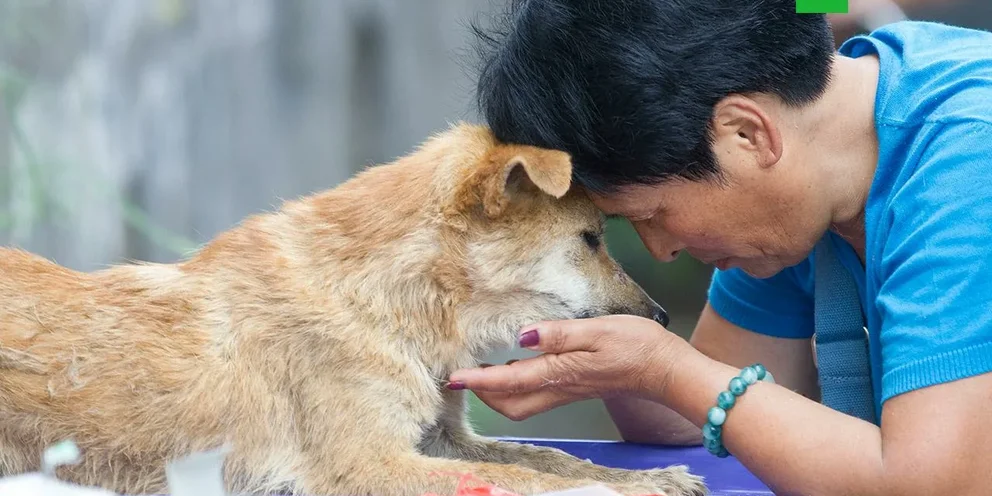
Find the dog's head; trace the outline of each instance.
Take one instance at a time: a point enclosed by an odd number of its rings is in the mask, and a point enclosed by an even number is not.
[[[614,314],[628,314],[651,318],[667,326],[668,318],[664,310],[639,287],[607,252],[603,237],[605,219],[581,188],[571,186],[572,165],[569,155],[561,151],[498,143],[486,132],[476,128],[473,133],[486,133],[470,146],[481,148],[471,155],[471,162],[442,172],[451,192],[445,214],[451,224],[458,226],[457,255],[453,255],[449,267],[458,271],[466,295],[461,318],[466,325],[507,329],[541,320],[581,318]],[[455,140],[463,146],[469,141]]]

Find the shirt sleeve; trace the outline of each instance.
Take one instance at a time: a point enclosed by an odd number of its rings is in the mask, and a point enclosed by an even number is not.
[[[761,279],[750,276],[740,269],[715,270],[708,293],[709,304],[717,314],[732,323],[747,330],[768,336],[799,339],[813,337],[814,323],[811,271],[810,263],[808,259],[797,265],[783,270],[770,278]]]
[[[876,303],[881,319],[880,337],[882,360],[882,401],[912,390],[982,374],[992,371],[992,253],[992,183],[989,178],[992,167],[992,124],[981,122],[957,122],[937,128],[921,153],[916,171],[901,171],[912,176],[892,195],[887,211],[889,230],[880,234],[885,239],[877,278],[881,282]]]

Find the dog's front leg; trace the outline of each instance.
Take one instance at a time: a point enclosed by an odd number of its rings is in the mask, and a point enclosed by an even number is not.
[[[697,496],[707,493],[702,479],[688,473],[684,466],[675,466],[646,470],[631,470],[606,467],[579,459],[558,449],[519,443],[493,440],[474,434],[466,424],[463,417],[464,407],[462,393],[445,392],[446,408],[440,424],[421,441],[421,450],[431,454],[483,462],[520,465],[542,472],[569,478],[592,479],[602,483],[619,484],[648,482],[661,488],[670,496]]]
[[[548,447],[486,439],[475,435],[471,436],[452,442],[452,450],[462,459],[521,465],[542,472],[570,478],[592,479],[602,483],[619,484],[648,482],[659,487],[669,496],[699,496],[706,493],[702,479],[689,473],[684,465],[645,470],[631,470],[606,467],[579,459],[560,450]]]
[[[519,465],[473,462],[429,457],[410,452],[385,454],[386,450],[369,450],[365,459],[336,467],[333,472],[317,466],[311,467],[297,486],[297,493],[318,496],[350,495],[355,496],[420,496],[427,493],[446,495],[455,493],[461,478],[466,476],[517,494],[529,495],[602,484],[625,496],[645,496],[650,495],[679,496],[679,493],[669,492],[649,481],[625,483],[605,483],[587,478],[568,478],[533,470]]]
[[[418,453],[412,444],[405,443],[397,433],[396,425],[381,425],[371,422],[349,432],[338,431],[324,449],[319,448],[323,436],[309,428],[309,444],[304,455],[305,461],[294,489],[295,493],[316,496],[350,495],[355,496],[420,496],[427,493],[446,495],[455,493],[461,476],[467,475],[514,493],[526,495],[569,489],[597,484],[596,480],[579,477],[572,478],[541,472],[519,465],[488,463],[431,457]],[[648,481],[606,484],[610,488],[625,496],[663,494],[660,487]],[[386,411],[365,418],[385,419],[390,417]],[[676,492],[666,496],[679,496]]]
[[[417,419],[437,418],[420,408],[429,403],[409,387],[395,386],[382,381],[350,384],[321,381],[319,377],[302,387],[299,396],[297,443],[302,451],[293,493],[317,496],[347,495],[356,496],[373,495],[418,496],[431,492],[437,494],[454,494],[461,475],[469,474],[488,483],[519,494],[534,494],[591,485],[598,482],[586,477],[569,477],[541,472],[523,466],[460,460],[425,455],[417,451],[417,443],[423,432]],[[648,481],[606,485],[624,495],[660,494],[660,488]]]

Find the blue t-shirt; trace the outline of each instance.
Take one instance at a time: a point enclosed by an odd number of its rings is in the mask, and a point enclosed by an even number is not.
[[[909,391],[992,371],[992,33],[923,22],[900,22],[845,42],[839,52],[850,57],[878,55],[881,71],[874,109],[880,156],[865,211],[866,249],[864,267],[849,243],[830,233],[839,258],[855,277],[867,320],[876,410],[888,399]],[[812,254],[808,259],[767,279],[752,278],[738,269],[714,272],[708,299],[715,312],[744,329],[772,336],[810,339],[814,331]]]

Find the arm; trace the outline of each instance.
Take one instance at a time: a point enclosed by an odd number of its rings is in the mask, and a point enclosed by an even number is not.
[[[895,397],[884,403],[882,428],[832,410],[778,384],[758,382],[737,399],[723,427],[722,441],[729,451],[777,494],[810,496],[981,495],[987,494],[992,475],[984,466],[992,456],[992,429],[986,429],[992,409],[992,372],[918,389]],[[508,365],[456,371],[451,379],[489,398],[487,403],[512,418],[521,419],[573,401],[616,392],[665,405],[697,427],[704,425],[708,411],[739,369],[711,359],[674,334],[663,332],[654,321],[630,316],[615,316],[538,324],[539,344],[529,348],[545,354]]]
[[[809,340],[772,337],[748,331],[724,319],[708,305],[704,309],[689,342],[706,357],[740,368],[759,361],[772,371],[777,383],[808,398],[818,399],[816,371],[812,364],[812,354]],[[673,445],[696,445],[701,443],[700,428],[672,410],[658,403],[638,398],[619,397],[605,399],[604,402],[623,439],[630,442]]]
[[[778,494],[845,495],[953,494],[958,496],[986,494],[992,478],[983,461],[992,458],[992,430],[986,428],[992,407],[992,373],[914,391],[892,399],[884,405],[881,429],[869,423],[841,414],[777,385],[760,382],[748,389],[731,411],[723,430],[723,442],[729,451]],[[739,370],[698,354],[690,354],[675,368],[669,387],[649,393],[650,399],[667,404],[698,427],[705,423],[707,410],[713,406],[715,394],[723,389]]]

